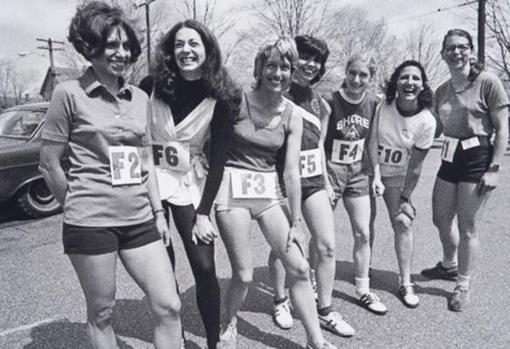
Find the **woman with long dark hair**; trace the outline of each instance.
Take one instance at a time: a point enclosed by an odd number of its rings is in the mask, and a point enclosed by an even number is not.
[[[442,162],[434,185],[432,204],[434,225],[438,228],[443,250],[443,259],[433,267],[422,271],[425,277],[436,279],[458,280],[448,305],[451,311],[463,311],[469,302],[469,288],[471,274],[474,268],[479,247],[478,227],[485,205],[493,190],[497,187],[501,161],[508,143],[508,111],[509,101],[502,84],[498,77],[493,74],[483,71],[472,57],[474,47],[471,35],[463,29],[454,29],[448,31],[443,40],[441,54],[450,71],[450,78],[438,87],[435,93],[435,111],[438,119],[439,131],[444,134],[444,142],[441,154]],[[457,228],[452,222],[457,216]]]

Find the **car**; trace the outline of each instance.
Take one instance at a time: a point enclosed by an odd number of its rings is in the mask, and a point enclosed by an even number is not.
[[[26,216],[34,218],[52,215],[61,211],[61,206],[49,190],[38,168],[39,160],[39,151],[42,143],[41,130],[49,104],[48,102],[21,105],[7,109],[0,113],[0,202],[13,201]]]

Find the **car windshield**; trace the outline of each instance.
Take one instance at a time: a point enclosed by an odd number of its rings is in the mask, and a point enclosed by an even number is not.
[[[11,110],[0,114],[0,137],[15,138],[28,139],[33,135],[44,116],[44,111],[18,110]]]

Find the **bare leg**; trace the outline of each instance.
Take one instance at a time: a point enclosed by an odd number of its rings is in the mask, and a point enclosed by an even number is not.
[[[436,179],[433,190],[432,200],[433,222],[439,231],[439,234],[443,250],[443,261],[456,261],[459,244],[459,232],[453,224],[454,218],[457,212],[458,194],[458,184],[448,182],[436,177]]]

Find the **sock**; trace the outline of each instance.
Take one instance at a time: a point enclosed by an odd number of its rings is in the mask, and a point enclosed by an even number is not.
[[[470,276],[466,276],[464,275],[458,274],[457,281],[457,285],[464,289],[469,289],[470,281]]]
[[[441,263],[444,268],[447,269],[457,268],[458,264],[457,263],[457,258],[456,254],[450,259],[449,259],[444,256],[443,255],[443,259]]]
[[[276,298],[273,298],[274,304],[277,305],[284,303],[286,300],[287,302],[287,297],[285,297],[280,299]]]
[[[368,278],[360,278],[356,277],[355,280],[356,295],[361,296],[365,294],[369,293],[369,283],[370,279]]]
[[[330,314],[332,310],[332,306],[328,306],[320,309],[318,309],[318,314],[321,316],[325,316],[329,315],[329,312]]]

